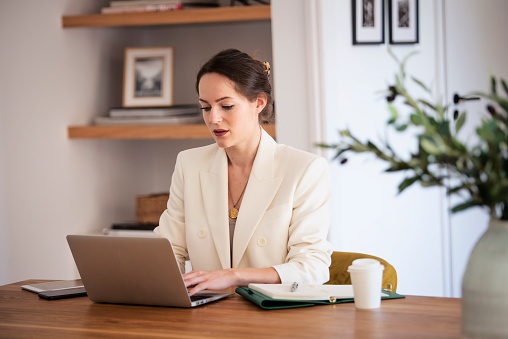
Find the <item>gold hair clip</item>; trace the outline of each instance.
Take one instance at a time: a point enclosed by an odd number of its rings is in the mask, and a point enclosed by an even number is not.
[[[270,74],[270,70],[271,70],[269,62],[263,62],[263,63],[265,67],[265,72],[267,75],[268,77]]]

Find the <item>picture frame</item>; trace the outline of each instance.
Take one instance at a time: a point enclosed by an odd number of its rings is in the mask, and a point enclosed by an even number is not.
[[[419,0],[388,0],[389,28],[389,44],[415,44],[419,43]]]
[[[147,48],[146,47],[125,48],[124,69],[123,94],[123,107],[146,107],[169,106],[173,105],[173,68],[174,60],[172,47],[155,47]]]
[[[385,29],[384,0],[352,0],[352,31],[353,45],[362,45],[383,44],[385,41]]]

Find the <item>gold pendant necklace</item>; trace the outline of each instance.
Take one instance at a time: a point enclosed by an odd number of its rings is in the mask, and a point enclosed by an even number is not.
[[[240,196],[236,202],[236,204],[233,200],[233,198],[228,184],[228,187],[229,193],[231,197],[231,201],[233,202],[233,208],[229,209],[229,211],[228,213],[230,218],[232,219],[236,219],[238,216],[239,211],[236,207],[237,203],[238,204],[242,197],[245,191],[248,181],[247,182]]]
[[[247,183],[248,185],[248,179],[243,190],[240,196],[236,202],[236,204],[233,200],[233,199],[229,185],[228,183],[228,187],[229,195],[231,196],[231,200],[233,204],[233,208],[229,209],[228,214],[231,219],[236,219],[238,216],[239,211],[236,207],[237,203],[238,204],[242,197],[246,189]],[[262,133],[261,130],[261,125],[260,127],[260,135],[257,147],[256,149],[256,153],[259,148],[261,140]]]
[[[236,219],[238,215],[238,213],[239,211],[234,207],[229,210],[229,217],[232,219]]]

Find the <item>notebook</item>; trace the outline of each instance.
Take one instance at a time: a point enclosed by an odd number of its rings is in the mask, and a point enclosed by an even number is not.
[[[182,307],[193,307],[224,298],[234,293],[203,291],[189,298],[188,292],[183,280],[171,243],[166,238],[150,238],[120,237],[96,235],[68,235],[67,240],[86,291],[89,297],[93,302],[123,304]]]
[[[347,299],[354,298],[353,289],[353,285],[334,285],[302,284],[292,291],[291,284],[254,284],[252,283],[247,286],[253,290],[257,291],[273,299],[286,300],[314,300]],[[380,290],[380,297],[386,297],[389,295]]]

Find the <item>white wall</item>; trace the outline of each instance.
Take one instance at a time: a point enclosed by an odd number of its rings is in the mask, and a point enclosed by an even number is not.
[[[272,25],[272,31],[274,70],[273,78],[274,82],[274,97],[277,113],[277,141],[281,142],[303,150],[311,151],[312,147],[308,127],[308,109],[309,105],[307,69],[305,30],[305,9],[301,1],[283,0],[271,1]]]
[[[276,99],[279,107],[278,124],[278,141],[306,149],[312,149],[312,142],[326,141],[336,142],[338,128],[350,128],[361,137],[376,140],[383,135],[388,115],[385,100],[378,92],[387,88],[393,81],[397,66],[388,54],[387,45],[371,46],[352,46],[351,1],[314,0],[317,11],[322,78],[323,98],[322,104],[326,120],[321,140],[309,140],[306,119],[316,112],[308,112],[308,94],[298,88],[309,80],[304,69],[316,61],[305,59],[307,47],[312,44],[304,25],[310,19],[300,19],[300,13],[310,5],[305,1],[274,0],[272,4],[272,18],[275,68],[279,77],[283,67],[287,80],[276,78]],[[412,188],[399,197],[396,193],[396,187],[403,177],[398,174],[382,174],[385,165],[371,158],[353,155],[346,166],[332,165],[334,184],[334,218],[330,238],[335,250],[369,253],[385,258],[397,268],[399,276],[399,292],[408,294],[443,295],[447,289],[447,277],[442,217],[443,193],[439,189],[425,190],[418,187]],[[434,1],[420,1],[420,41],[419,45],[393,46],[393,52],[402,57],[414,50],[420,53],[409,62],[409,70],[424,81],[435,85],[439,80],[436,74],[438,54],[435,17],[436,5]],[[279,31],[281,26],[290,34]],[[406,145],[409,139],[400,141]]]
[[[112,223],[135,221],[135,195],[167,191],[177,151],[210,143],[212,139],[191,141],[181,140],[131,141],[111,140],[71,140],[67,138],[67,126],[90,124],[94,116],[106,113],[109,107],[121,105],[121,94],[123,51],[125,47],[169,45],[175,47],[175,103],[197,102],[193,81],[200,65],[212,55],[225,48],[236,47],[271,62],[270,22],[253,22],[237,24],[187,25],[169,27],[61,29],[61,16],[96,13],[108,0],[55,0],[49,1],[27,0],[0,0],[0,285],[27,279],[69,279],[77,277],[65,236],[69,233],[97,233]]]
[[[383,172],[387,165],[370,157],[350,154],[348,164],[334,167],[334,182],[337,204],[334,227],[331,238],[334,244],[341,250],[374,254],[386,259],[397,268],[399,280],[398,291],[405,294],[430,295],[443,295],[447,286],[443,260],[446,248],[443,248],[443,225],[441,220],[442,192],[437,189],[423,189],[416,185],[397,196],[397,185],[404,179],[405,174],[388,174]],[[389,118],[386,102],[383,95],[379,93],[393,83],[398,67],[387,51],[387,45],[371,46],[353,46],[351,42],[351,14],[350,1],[322,1],[322,16],[325,63],[325,93],[328,123],[328,141],[337,141],[337,129],[349,128],[364,140],[380,141],[386,134],[386,122]],[[419,53],[408,62],[408,71],[426,83],[436,85],[438,78],[436,74],[435,1],[420,1],[420,43],[416,45],[392,46],[393,52],[401,58],[415,50]],[[390,135],[390,141],[399,141],[398,148],[404,154],[416,151],[413,138]]]
[[[399,69],[387,50],[387,45],[352,46],[351,0],[273,0],[272,5],[272,16],[275,69],[283,69],[291,77],[276,78],[276,99],[285,98],[284,109],[279,110],[277,130],[280,142],[311,150],[314,142],[334,143],[338,140],[337,129],[349,128],[361,138],[378,141],[385,136],[388,112],[384,96],[378,93],[394,82],[394,74]],[[467,258],[473,245],[486,226],[487,217],[477,211],[470,211],[450,217],[449,203],[442,189],[424,189],[415,185],[398,196],[395,190],[405,175],[382,173],[387,166],[369,156],[350,154],[348,163],[344,167],[332,162],[334,197],[334,217],[330,237],[335,250],[369,253],[383,257],[397,268],[399,280],[398,292],[405,294],[445,296],[460,296],[460,285]],[[408,72],[432,87],[436,96],[450,100],[453,91],[464,93],[482,88],[482,78],[486,81],[490,70],[506,78],[506,18],[508,2],[501,0],[490,0],[485,2],[456,0],[420,0],[420,43],[416,45],[395,45],[390,48],[400,58],[417,51],[407,64]],[[410,136],[388,135],[398,150],[408,152],[415,149],[414,141]],[[308,119],[324,120],[321,138],[310,133],[312,125],[308,123]],[[321,73],[313,78],[301,69],[313,69]],[[309,90],[314,84],[322,89],[321,97]],[[308,50],[316,46],[319,52],[309,58]],[[421,94],[413,85],[411,91]],[[474,132],[474,124],[470,124],[470,132]],[[312,26],[312,22],[320,23],[317,28]],[[478,116],[469,121],[478,121]],[[384,34],[388,42],[388,31]]]

